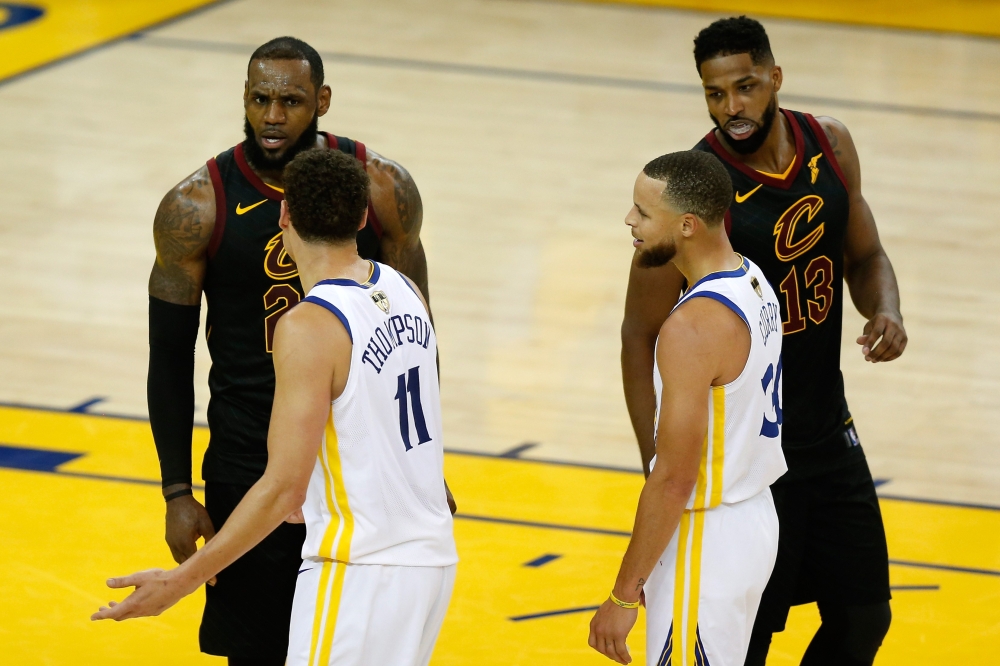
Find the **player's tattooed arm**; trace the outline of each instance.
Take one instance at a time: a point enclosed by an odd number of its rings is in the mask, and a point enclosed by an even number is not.
[[[900,310],[899,289],[891,263],[881,243],[873,214],[862,193],[860,162],[854,142],[846,126],[831,117],[817,117],[825,132],[846,180],[850,206],[844,253],[844,276],[856,308],[868,321],[857,341],[866,360],[873,362],[891,361],[900,356],[905,349],[908,340]]]
[[[156,258],[149,280],[149,294],[155,298],[181,305],[199,305],[206,265],[207,248],[213,232],[216,213],[214,191],[207,167],[203,166],[168,192],[160,203],[154,219],[153,231],[156,250]]]
[[[420,237],[423,211],[421,197],[416,185],[409,173],[397,163],[369,150],[368,155],[367,171],[371,179],[373,209],[383,228],[381,247],[383,261],[411,278],[425,296],[429,300],[427,263]]]

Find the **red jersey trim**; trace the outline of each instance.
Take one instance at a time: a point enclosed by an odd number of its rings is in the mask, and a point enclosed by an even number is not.
[[[215,198],[216,212],[213,230],[207,250],[207,255],[209,259],[214,257],[222,241],[227,215],[225,190],[222,181],[220,172],[215,157],[207,160],[207,166],[213,187]]]
[[[270,200],[279,201],[283,200],[283,194],[265,184],[261,178],[255,173],[246,160],[241,143],[235,147],[234,155],[235,161],[241,172],[245,177],[258,192]]]
[[[823,151],[824,155],[832,166],[835,172],[843,184],[845,188],[849,190],[847,182],[824,129],[812,115],[807,113],[803,113],[816,139]]]
[[[705,138],[720,158],[755,181],[773,187],[786,190],[790,188],[801,169],[804,158],[804,140],[801,128],[791,111],[780,109],[788,120],[792,130],[795,143],[796,155],[795,162],[790,173],[784,178],[774,178],[749,167],[732,156],[721,143],[715,135],[716,130],[710,131]]]

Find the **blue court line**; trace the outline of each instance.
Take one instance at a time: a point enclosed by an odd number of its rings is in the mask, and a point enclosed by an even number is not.
[[[523,566],[536,568],[542,566],[562,557],[560,554],[546,554],[522,564]]]
[[[592,611],[596,611],[601,606],[586,606],[559,610],[522,615],[507,618],[511,621],[517,622],[548,617],[570,614]]]
[[[336,63],[427,72],[453,74],[618,89],[626,89],[703,96],[705,92],[700,85],[665,81],[538,70],[373,55],[323,51],[319,53],[326,64]],[[936,107],[931,107],[809,95],[782,93],[782,100],[795,104],[818,105],[855,110],[951,119],[1000,123],[1000,114],[995,113]],[[256,49],[254,45],[147,35],[143,35],[140,43],[155,47],[204,52],[234,53],[248,57]]]
[[[642,474],[642,470],[637,468],[543,458],[510,457],[495,453],[457,449],[446,447],[445,454],[486,458],[497,460],[501,460],[576,468],[637,474]],[[960,508],[978,509],[992,511],[1000,511],[1000,506],[996,505],[894,495],[890,494],[878,494],[879,499]],[[62,414],[73,413],[69,409],[21,403],[0,401],[0,407],[5,407]],[[98,413],[86,412],[84,416],[144,422],[149,422],[148,417],[113,413]],[[207,428],[207,423],[195,422],[194,427]]]

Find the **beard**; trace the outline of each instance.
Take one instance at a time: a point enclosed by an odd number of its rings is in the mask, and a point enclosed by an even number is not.
[[[639,266],[643,268],[653,268],[663,266],[672,260],[676,254],[677,248],[676,243],[668,240],[661,243],[646,250],[641,250],[638,260]]]
[[[710,116],[717,127],[725,136],[727,145],[737,153],[745,155],[754,153],[760,149],[772,129],[777,113],[777,98],[773,95],[771,100],[758,124],[758,129],[745,139],[736,140],[724,131],[723,127],[711,113]]]
[[[248,162],[257,170],[267,172],[281,172],[287,164],[299,154],[316,146],[316,140],[318,133],[318,114],[315,114],[307,130],[303,131],[299,138],[281,154],[276,157],[271,157],[259,144],[255,132],[246,117],[244,124],[245,141],[243,143],[244,154]]]

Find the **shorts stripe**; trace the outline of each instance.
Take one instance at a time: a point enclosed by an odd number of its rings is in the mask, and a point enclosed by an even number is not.
[[[318,663],[310,666],[327,666],[330,662],[330,655],[335,636],[340,604],[344,586],[347,564],[340,562],[329,562],[334,568],[334,573],[330,604],[326,616],[325,629],[324,629]]]
[[[324,473],[327,507],[331,515],[331,520],[327,527],[319,549],[318,555],[323,558],[332,559],[342,562],[349,562],[354,523],[353,515],[350,510],[346,488],[344,484],[342,469],[339,453],[339,444],[331,410],[331,414],[326,426],[324,441],[318,456]],[[338,518],[335,530],[332,518],[335,512]]]
[[[313,628],[308,666],[315,666],[316,652],[323,630],[325,626],[323,621],[325,617],[329,598],[330,569],[333,564],[331,561],[323,561],[321,565],[320,581],[319,581],[315,606]]]

